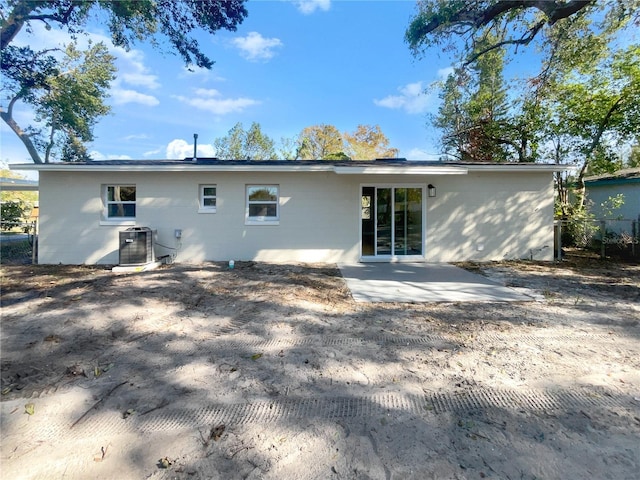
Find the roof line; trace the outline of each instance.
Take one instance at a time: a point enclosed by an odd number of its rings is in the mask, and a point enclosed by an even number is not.
[[[62,162],[38,164],[10,164],[11,170],[41,171],[81,171],[90,172],[113,171],[146,172],[208,171],[229,172],[233,171],[256,172],[327,172],[332,171],[338,174],[383,174],[388,173],[441,174],[464,173],[473,171],[482,172],[559,172],[574,168],[570,165],[531,163],[473,163],[451,162],[409,161],[278,161],[231,161],[209,160],[204,161],[164,160],[115,160],[111,161],[83,162]]]

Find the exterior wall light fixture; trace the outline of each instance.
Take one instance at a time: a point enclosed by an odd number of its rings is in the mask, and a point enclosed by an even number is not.
[[[430,184],[427,186],[428,190],[428,197],[436,197],[436,188],[434,185]]]

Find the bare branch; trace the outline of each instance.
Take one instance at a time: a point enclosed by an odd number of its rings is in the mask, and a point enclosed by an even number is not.
[[[469,65],[474,62],[483,55],[493,50],[501,48],[508,45],[528,45],[535,37],[541,28],[545,25],[545,21],[541,21],[528,31],[528,35],[524,36],[519,39],[511,39],[498,42],[490,46],[471,55],[464,63],[465,66]]]

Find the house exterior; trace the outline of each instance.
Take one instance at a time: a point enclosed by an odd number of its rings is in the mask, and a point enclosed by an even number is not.
[[[605,174],[585,178],[586,197],[590,212],[598,219],[607,220],[609,230],[618,232],[625,231],[631,231],[631,222],[640,220],[640,168],[630,168],[617,171],[612,174]],[[610,198],[614,198],[619,194],[624,195],[624,204],[614,212],[616,218],[608,218],[607,212],[603,210],[602,204]]]
[[[469,260],[484,261],[527,258],[553,260],[553,173],[567,167],[547,164],[476,164],[391,160],[338,162],[324,161],[222,161],[214,159],[141,161],[129,160],[11,165],[14,170],[39,170],[40,199],[39,264],[118,264],[121,232],[129,228],[146,227],[152,229],[156,257],[169,256],[177,262],[227,261],[310,262],[412,261],[445,262]]]

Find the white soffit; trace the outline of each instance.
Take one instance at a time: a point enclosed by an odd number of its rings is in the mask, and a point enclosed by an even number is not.
[[[138,165],[132,164],[75,164],[58,162],[60,163],[36,164],[10,164],[10,170],[19,170],[53,171],[110,172],[280,172],[278,173],[304,171],[308,172],[327,171],[333,171],[333,165],[236,165],[225,165],[189,164],[185,165],[175,164],[142,164]]]
[[[273,165],[261,164],[253,165],[249,164],[243,165],[234,164],[230,165],[219,164],[181,164],[177,163],[159,164],[142,163],[137,165],[132,163],[121,164],[93,164],[56,163],[36,164],[9,164],[11,170],[107,172],[228,172],[334,172],[339,175],[359,174],[380,175],[465,175],[471,172],[508,172],[512,173],[559,172],[571,169],[572,165],[538,164],[502,164],[428,165],[332,165],[330,161],[325,164],[308,164],[293,161],[289,164],[279,164]]]
[[[392,166],[338,166],[333,168],[336,174],[363,174],[386,175],[465,175],[468,171],[467,167],[449,166],[413,166],[400,168]]]

